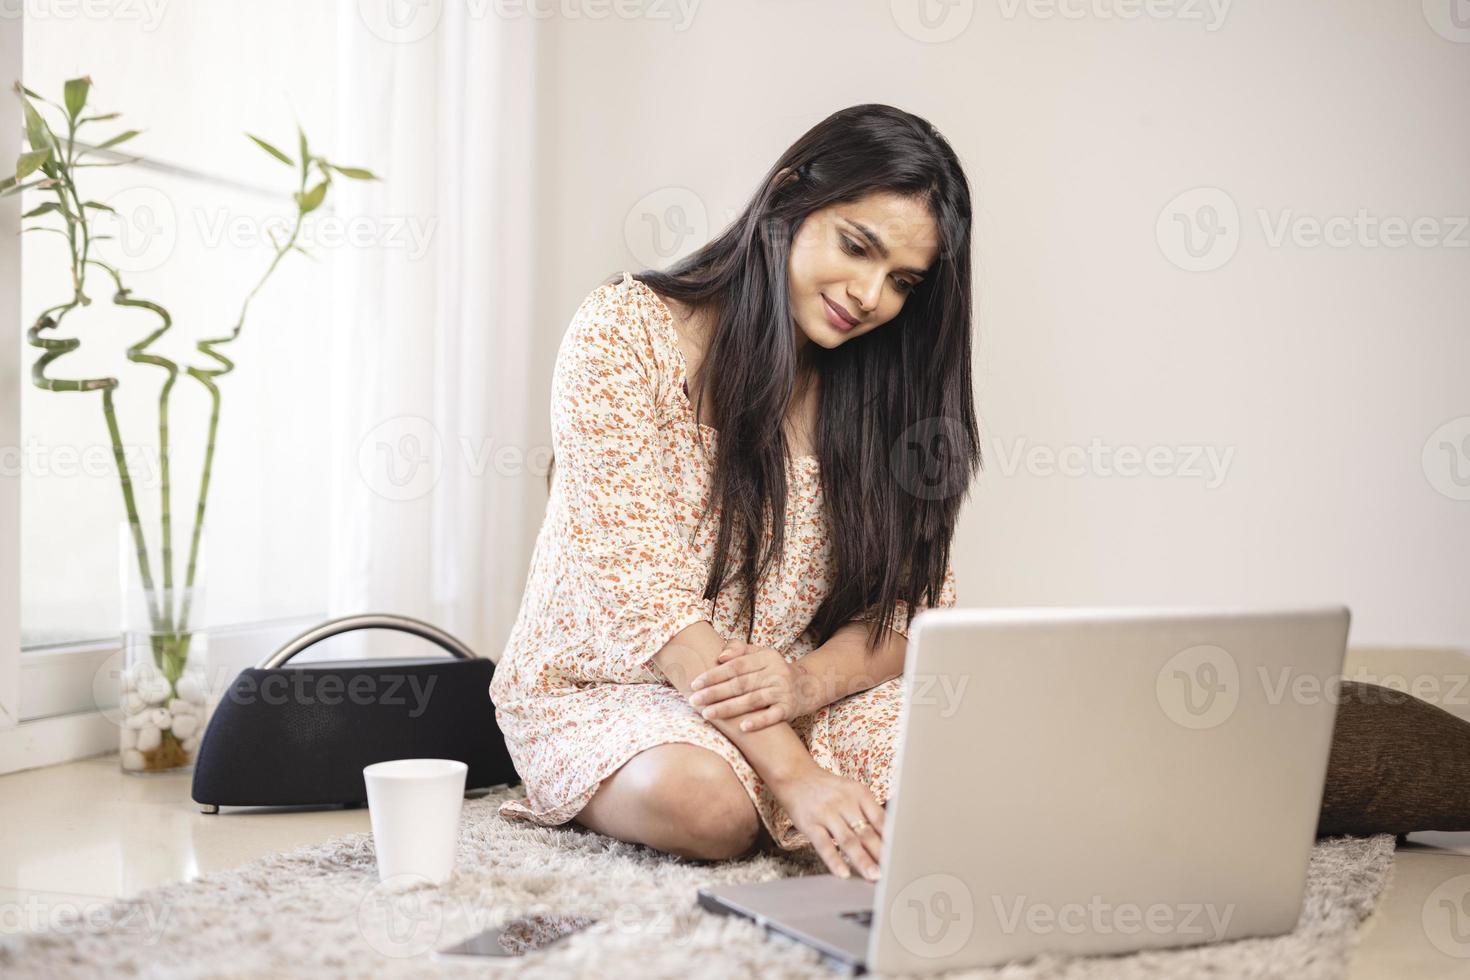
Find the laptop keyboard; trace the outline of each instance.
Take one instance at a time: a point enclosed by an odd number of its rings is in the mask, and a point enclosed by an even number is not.
[[[840,913],[841,917],[850,919],[862,926],[871,928],[872,920],[872,908],[855,910]]]

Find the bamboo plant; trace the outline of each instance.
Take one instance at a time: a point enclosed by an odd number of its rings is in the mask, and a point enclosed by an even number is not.
[[[290,251],[310,255],[298,240],[306,217],[325,204],[334,174],[357,180],[378,179],[364,168],[339,166],[312,152],[299,124],[297,161],[259,137],[243,134],[274,159],[296,170],[295,215],[289,234],[282,240],[268,228],[274,254],[242,303],[229,331],[195,344],[209,366],[186,366],[183,372],[208,389],[211,410],[183,589],[175,590],[170,463],[169,402],[181,365],[148,349],[173,327],[172,317],[161,304],[133,296],[120,270],[101,257],[111,236],[94,233],[88,213],[114,211],[107,204],[87,198],[79,186],[84,168],[126,165],[140,158],[103,161],[86,158],[96,150],[109,150],[138,136],[140,130],[126,129],[92,145],[79,140],[81,130],[120,118],[117,112],[85,115],[92,86],[90,76],[65,81],[61,103],[46,99],[17,82],[14,89],[22,104],[27,149],[16,160],[14,175],[0,179],[0,197],[35,190],[51,197],[22,215],[23,220],[37,219],[21,231],[60,234],[68,241],[71,296],[41,312],[27,331],[27,343],[41,351],[32,368],[32,383],[46,391],[102,392],[102,410],[108,431],[149,618],[154,664],[174,689],[186,665],[192,633],[188,628],[201,534],[204,524],[221,408],[220,378],[236,367],[219,349],[240,337],[251,303]],[[127,361],[157,367],[166,373],[158,394],[158,432],[160,468],[161,591],[155,581],[114,405],[118,377],[57,378],[48,373],[52,365],[81,345],[78,338],[57,336],[67,315],[91,304],[89,273],[99,269],[114,306],[149,311],[157,321],[157,328],[126,350]],[[178,754],[177,739],[171,747],[166,737],[163,755]],[[54,128],[43,108],[59,121]]]

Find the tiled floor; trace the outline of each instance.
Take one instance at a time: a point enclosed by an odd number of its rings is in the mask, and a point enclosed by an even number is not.
[[[0,776],[0,932],[12,933],[45,925],[48,916],[72,909],[84,913],[88,905],[240,864],[262,855],[370,828],[366,809],[228,809],[221,815],[203,815],[189,797],[190,775],[134,777],[122,774],[116,754],[71,763]],[[1436,889],[1461,875],[1470,876],[1470,835],[1417,835],[1397,854],[1394,880],[1356,955],[1350,980],[1466,977],[1470,969],[1470,877],[1463,888]],[[1446,898],[1464,899],[1459,909],[1443,903]]]

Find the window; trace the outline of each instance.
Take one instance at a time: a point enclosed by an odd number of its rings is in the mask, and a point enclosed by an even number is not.
[[[290,227],[295,172],[250,143],[247,130],[294,152],[297,119],[317,147],[332,147],[337,7],[268,0],[251,5],[83,6],[2,28],[23,37],[23,74],[0,56],[7,84],[0,98],[15,102],[7,81],[20,75],[31,90],[58,102],[65,79],[90,75],[89,112],[121,112],[121,118],[88,126],[78,138],[92,144],[129,128],[143,133],[94,159],[141,157],[140,162],[79,171],[82,195],[117,209],[89,215],[94,232],[115,236],[94,250],[119,268],[133,297],[157,302],[172,314],[173,328],[149,348],[181,365],[212,366],[196,341],[228,334],[273,254],[268,229]],[[219,380],[222,402],[206,515],[206,624],[223,627],[317,615],[325,608],[329,446],[326,423],[332,250],[287,255],[252,303],[239,340],[220,348],[236,368]],[[40,311],[70,296],[68,245],[62,236],[33,232],[20,237],[18,327],[4,331],[20,348],[0,360],[0,391],[13,387],[18,405],[0,406],[0,443],[12,447],[5,464],[19,469],[19,534],[0,537],[6,560],[19,569],[19,646],[26,657],[115,637],[119,630],[119,525],[126,515],[100,392],[48,392],[33,385],[30,371],[41,351],[27,343],[26,332]],[[91,301],[48,336],[78,338],[81,347],[48,365],[52,378],[117,376],[117,421],[152,555],[157,561],[161,484],[157,408],[164,370],[126,361],[125,352],[160,326],[152,313],[112,305],[112,281],[99,269],[86,282]],[[181,375],[169,403],[174,549],[185,552],[197,499],[210,411],[208,392],[197,380]],[[16,299],[0,248],[0,283],[10,317]],[[41,191],[27,191],[22,211],[53,198]],[[62,228],[54,215],[23,222]],[[3,142],[9,162],[20,147]]]

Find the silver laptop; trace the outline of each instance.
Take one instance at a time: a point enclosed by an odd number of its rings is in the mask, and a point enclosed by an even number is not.
[[[1320,808],[1350,618],[1347,607],[1285,609],[925,609],[913,621],[906,659],[894,778],[886,811],[879,881],[824,875],[699,888],[699,903],[713,911],[742,915],[816,949],[843,971],[923,972],[994,965],[1044,954],[1109,954],[1281,934],[1297,925]]]

